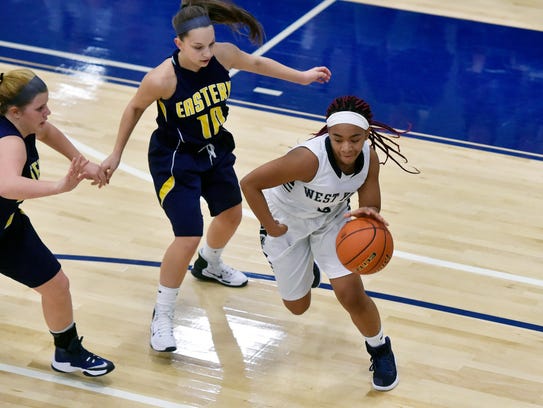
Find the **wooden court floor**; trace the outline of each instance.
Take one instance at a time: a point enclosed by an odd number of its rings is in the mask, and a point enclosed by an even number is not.
[[[356,330],[327,287],[314,289],[311,309],[302,316],[291,316],[281,303],[273,281],[261,277],[272,274],[258,246],[258,224],[246,206],[241,226],[224,253],[225,261],[251,274],[247,288],[233,289],[185,278],[176,309],[177,352],[170,354],[153,353],[148,344],[148,333],[162,253],[171,239],[170,227],[157,204],[147,170],[146,145],[154,126],[154,109],[148,109],[133,135],[111,185],[99,190],[86,184],[68,194],[24,202],[23,207],[52,251],[61,256],[64,269],[70,278],[77,325],[86,347],[115,361],[116,371],[97,379],[54,373],[49,367],[53,346],[42,317],[38,295],[4,277],[0,286],[0,399],[2,407],[370,407],[489,407],[534,408],[543,406],[543,280],[541,275],[543,235],[543,162],[408,138],[401,139],[402,151],[423,173],[411,176],[390,163],[381,169],[383,212],[397,243],[395,255],[386,270],[363,280],[379,307],[386,334],[391,337],[400,372],[400,385],[388,394],[371,390],[368,355]],[[135,90],[83,74],[67,75],[36,69],[50,87],[51,122],[66,132],[89,158],[99,162],[111,149],[122,110]],[[237,172],[240,177],[261,163],[279,155],[320,128],[322,123],[232,106],[228,126],[237,139]],[[484,1],[459,2],[440,13],[478,13],[491,19],[510,17],[530,22],[529,8],[541,13],[541,1],[499,2],[501,13]],[[62,177],[69,163],[40,144],[42,178],[52,180]],[[396,1],[397,7],[425,7],[425,1]],[[15,67],[0,62],[1,72]]]

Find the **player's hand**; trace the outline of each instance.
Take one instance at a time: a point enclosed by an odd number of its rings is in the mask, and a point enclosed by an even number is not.
[[[108,185],[110,181],[113,174],[118,167],[120,162],[120,155],[114,154],[116,153],[113,153],[107,157],[102,163],[100,167],[105,176],[106,180],[106,182]]]
[[[370,217],[375,219],[383,223],[387,226],[390,224],[379,214],[376,208],[372,207],[360,207],[360,208],[350,211],[344,214],[344,218],[348,218],[355,217],[357,218],[362,217]]]
[[[88,162],[83,169],[83,178],[93,180],[92,185],[98,185],[99,189],[107,183],[105,172],[102,170],[101,166],[97,164],[92,162]]]
[[[310,84],[314,82],[323,83],[328,83],[331,77],[331,72],[325,65],[320,67],[315,67],[311,69],[304,72],[304,77],[301,83],[302,85],[306,85]]]
[[[62,179],[57,182],[57,189],[58,193],[68,192],[72,190],[83,180],[84,176],[84,169],[86,165],[90,162],[81,156],[76,156],[71,162],[68,172]]]
[[[288,226],[284,224],[281,224],[279,221],[275,220],[275,224],[269,227],[270,228],[265,228],[268,235],[272,237],[278,237],[284,235],[288,230]]]

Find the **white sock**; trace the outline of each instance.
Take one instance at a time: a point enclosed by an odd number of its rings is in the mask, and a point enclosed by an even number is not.
[[[179,290],[179,288],[169,288],[159,284],[156,301],[155,308],[156,313],[164,312],[168,313],[172,313],[175,308],[176,301]]]
[[[215,249],[208,246],[207,241],[203,246],[201,252],[202,255],[208,263],[218,263],[219,261],[224,248]]]
[[[71,322],[67,327],[59,331],[51,331],[50,329],[50,333],[54,335],[55,334],[59,334],[67,332],[70,329],[75,325],[75,322]]]
[[[372,347],[378,347],[381,345],[385,344],[385,337],[383,333],[383,329],[381,328],[379,332],[376,336],[370,337],[366,337],[365,339],[368,344]]]

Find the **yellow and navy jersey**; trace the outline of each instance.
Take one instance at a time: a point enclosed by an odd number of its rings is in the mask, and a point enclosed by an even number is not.
[[[28,178],[35,179],[39,179],[40,174],[39,165],[39,157],[36,145],[36,138],[34,134],[24,137],[22,135],[12,123],[4,116],[0,116],[0,138],[7,136],[17,136],[24,140],[26,151],[26,162],[22,171],[22,176]],[[3,234],[3,231],[8,228],[20,204],[23,200],[8,199],[0,196],[0,238]]]
[[[167,100],[161,99],[157,101],[158,114],[157,119],[159,140],[167,145],[179,147],[183,145],[192,148],[199,148],[215,141],[223,131],[223,125],[227,118],[228,110],[226,102],[231,92],[231,80],[228,72],[213,55],[208,65],[195,72],[179,66],[178,61],[179,50],[176,50],[171,58],[177,80],[177,84],[174,94]]]

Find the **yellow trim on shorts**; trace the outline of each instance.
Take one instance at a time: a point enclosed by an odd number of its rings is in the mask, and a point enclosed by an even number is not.
[[[164,183],[160,189],[159,194],[159,196],[161,207],[168,193],[174,188],[175,184],[175,178],[171,175],[165,183]]]

